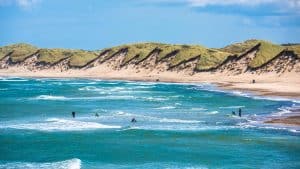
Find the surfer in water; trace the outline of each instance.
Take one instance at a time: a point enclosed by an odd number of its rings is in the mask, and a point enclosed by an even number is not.
[[[75,118],[75,112],[73,110],[72,115],[72,117]]]
[[[243,116],[242,115],[242,111],[240,107],[239,109],[239,117]]]
[[[235,116],[236,115],[235,111],[232,111],[232,115]]]
[[[131,121],[132,123],[136,123],[138,121],[134,118],[132,118]]]
[[[99,114],[97,113],[95,113],[95,117],[99,117]]]

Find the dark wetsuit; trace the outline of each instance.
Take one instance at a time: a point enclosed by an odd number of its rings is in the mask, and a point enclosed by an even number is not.
[[[135,118],[132,118],[131,122],[133,123],[137,122]]]
[[[75,118],[75,112],[72,112],[72,117]]]
[[[239,117],[241,117],[241,116],[242,111],[240,107],[239,109]]]

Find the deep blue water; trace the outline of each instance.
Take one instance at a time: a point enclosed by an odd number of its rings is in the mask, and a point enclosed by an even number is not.
[[[288,114],[290,109],[299,108],[299,101],[285,100],[256,97],[239,92],[223,92],[208,84],[177,84],[123,81],[110,81],[79,79],[42,79],[0,78],[0,168],[152,168],[260,168],[273,169],[300,168],[300,129],[296,127],[290,127],[264,124],[263,121],[269,118]],[[242,108],[242,117],[231,116],[232,111],[238,112],[238,108]],[[71,117],[71,111],[76,111],[76,118]],[[132,118],[137,119],[136,123],[130,123]],[[97,112],[99,117],[94,116]]]

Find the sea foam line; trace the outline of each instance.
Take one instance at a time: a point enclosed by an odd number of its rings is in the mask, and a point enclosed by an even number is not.
[[[86,130],[105,129],[112,129],[121,128],[121,126],[107,125],[102,124],[94,122],[87,122],[83,121],[71,120],[55,118],[49,118],[42,122],[36,123],[31,123],[15,124],[0,126],[0,128],[8,128],[26,130],[31,130],[50,131],[77,131]]]
[[[15,169],[19,168],[26,169],[63,169],[80,169],[81,167],[81,160],[77,158],[73,158],[75,159],[64,160],[66,161],[50,162],[41,163],[33,162],[13,162],[4,164],[0,164],[0,168],[11,169]]]

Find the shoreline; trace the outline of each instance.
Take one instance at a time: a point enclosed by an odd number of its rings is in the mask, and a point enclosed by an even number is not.
[[[68,78],[91,79],[114,80],[144,81],[149,82],[157,82],[180,83],[210,83],[216,85],[218,88],[229,91],[240,91],[260,96],[291,99],[296,99],[300,101],[300,73],[292,73],[279,76],[276,74],[254,75],[245,73],[240,75],[229,75],[225,73],[213,73],[205,72],[192,75],[182,73],[172,72],[136,73],[131,70],[127,71],[99,71],[101,72],[86,70],[70,70],[63,72],[52,70],[30,71],[25,69],[15,68],[13,69],[0,69],[0,76],[5,77],[17,77],[40,78]],[[254,78],[257,83],[251,83]]]
[[[287,117],[275,118],[264,122],[267,124],[278,124],[292,126],[300,126],[300,116],[299,114],[297,115],[292,115]]]
[[[130,71],[114,71],[106,72],[102,71],[78,70],[70,70],[63,72],[52,70],[44,71],[44,70],[33,72],[25,69],[21,72],[19,67],[18,69],[0,69],[0,76],[3,77],[48,78],[66,78],[89,79],[112,80],[138,81],[151,82],[181,83],[208,83],[214,85],[218,88],[227,92],[237,92],[237,95],[247,93],[254,96],[265,97],[272,97],[272,99],[288,100],[300,103],[300,73],[292,73],[279,76],[276,74],[259,75],[247,74],[235,75],[237,76],[220,73],[199,73],[192,75],[181,73],[173,72],[147,73],[138,73]],[[289,116],[277,117],[264,122],[264,123],[269,124],[294,125],[300,126],[300,120],[299,111],[294,113]],[[256,79],[256,83],[251,83],[252,79]]]

